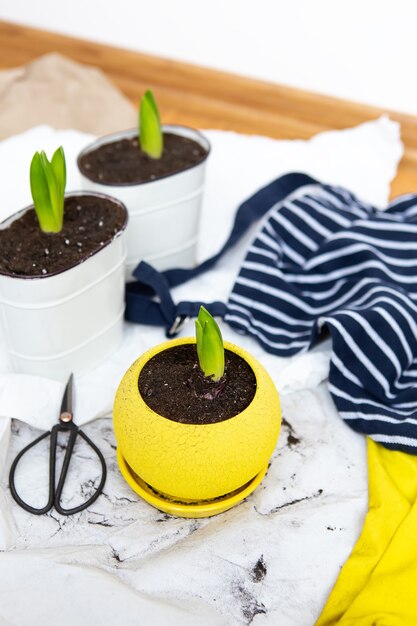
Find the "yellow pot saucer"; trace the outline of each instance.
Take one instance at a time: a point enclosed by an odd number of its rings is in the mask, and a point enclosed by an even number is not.
[[[229,509],[238,504],[251,494],[261,482],[265,475],[268,465],[263,468],[253,479],[238,489],[224,496],[215,499],[198,502],[194,501],[184,501],[180,502],[160,493],[153,489],[146,483],[133,471],[125,460],[118,448],[117,450],[117,459],[121,473],[131,488],[144,500],[159,510],[174,516],[188,518],[201,518],[208,517],[219,514]]]

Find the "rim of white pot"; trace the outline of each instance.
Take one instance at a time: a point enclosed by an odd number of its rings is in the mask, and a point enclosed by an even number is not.
[[[86,256],[62,269],[46,274],[27,275],[11,273],[0,269],[0,276],[6,276],[14,279],[29,280],[46,279],[60,274],[79,265],[94,256],[113,242],[118,237],[123,233],[127,226],[129,216],[125,204],[116,198],[107,194],[91,191],[74,191],[66,193],[64,199],[79,196],[91,196],[108,200],[119,206],[124,211],[124,221],[122,225],[112,238],[107,241],[101,246]],[[34,205],[32,204],[15,213],[4,220],[0,224],[0,230],[4,230],[12,223],[29,210],[34,209]]]
[[[109,182],[97,180],[90,175],[88,171],[81,164],[81,159],[87,154],[93,151],[103,145],[110,144],[119,139],[138,135],[138,128],[124,130],[105,135],[97,139],[85,147],[79,154],[77,160],[77,166],[82,175],[89,180],[94,183],[108,187],[129,187],[146,185],[156,183],[161,180],[174,176],[194,168],[206,161],[211,151],[211,144],[205,135],[200,131],[188,126],[172,124],[166,124],[161,127],[162,131],[173,132],[173,134],[182,134],[180,133],[175,133],[175,130],[185,129],[187,137],[193,139],[206,150],[206,154],[196,163],[192,164],[177,171],[162,175],[152,180],[139,182]]]

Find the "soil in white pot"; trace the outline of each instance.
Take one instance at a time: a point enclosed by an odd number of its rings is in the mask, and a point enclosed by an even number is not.
[[[111,241],[118,232],[124,228],[126,221],[126,213],[122,206],[108,199],[91,195],[78,195],[65,198],[64,223],[61,233],[42,233],[34,209],[30,209],[4,229],[0,229],[0,273],[18,276],[42,276],[55,274],[70,268],[85,260]]]
[[[256,377],[246,361],[231,351],[225,349],[225,376],[218,384],[206,379],[199,368],[195,344],[186,344],[164,350],[153,357],[147,362],[140,373],[138,383],[140,394],[148,406],[160,415],[177,422],[192,424],[206,424],[224,421],[242,412],[252,402],[256,389]]]
[[[91,180],[99,183],[112,184],[135,183],[143,183],[159,179],[189,168],[204,160],[208,153],[200,144],[193,140],[173,133],[163,133],[164,149],[161,158],[157,159],[152,158],[142,151],[139,145],[137,137],[122,139],[105,144],[81,156],[78,163],[82,173]]]

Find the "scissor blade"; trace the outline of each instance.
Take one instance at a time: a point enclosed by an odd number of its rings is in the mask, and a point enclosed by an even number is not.
[[[67,384],[64,393],[61,406],[60,414],[67,412],[73,415],[73,374],[71,373]]]

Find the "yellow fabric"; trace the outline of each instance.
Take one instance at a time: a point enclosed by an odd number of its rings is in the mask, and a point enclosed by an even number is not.
[[[342,570],[316,626],[328,626],[336,624],[342,626],[417,626],[417,456],[391,451],[368,439],[368,466],[369,508],[361,535],[352,553]]]

